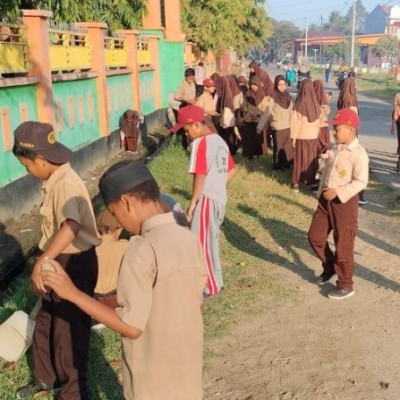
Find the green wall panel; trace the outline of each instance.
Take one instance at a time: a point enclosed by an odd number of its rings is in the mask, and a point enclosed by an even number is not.
[[[156,110],[155,103],[155,94],[154,73],[153,69],[152,70],[144,71],[139,72],[139,85],[141,100],[141,110],[140,110],[143,115],[147,115]]]
[[[108,108],[110,130],[111,132],[119,128],[119,120],[125,110],[133,108],[133,98],[131,77],[130,73],[125,75],[116,75],[107,77]]]
[[[159,35],[158,45],[159,43],[160,73],[161,86],[162,100],[162,107],[168,107],[169,99],[175,92],[179,84],[183,80],[184,74],[184,42],[166,42],[164,36],[163,31],[157,30],[140,30],[140,33],[144,35]]]
[[[30,120],[37,120],[36,91],[36,85],[0,88],[0,179],[0,186],[3,186],[13,180],[26,174],[25,170],[12,153],[11,149],[14,142],[13,136],[13,132],[18,125],[25,119]]]
[[[56,120],[55,130],[57,135],[57,140],[73,150],[77,149],[98,139],[100,130],[99,125],[96,83],[95,79],[86,79],[82,80],[57,82],[53,83],[53,93],[54,109]]]

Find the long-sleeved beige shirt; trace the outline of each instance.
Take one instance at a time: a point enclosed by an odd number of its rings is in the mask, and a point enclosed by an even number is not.
[[[292,101],[287,109],[283,108],[270,97],[267,107],[261,117],[259,122],[257,126],[257,131],[261,131],[267,122],[270,121],[270,125],[272,129],[277,131],[286,129],[290,128],[290,124],[293,104]]]
[[[303,115],[294,109],[291,118],[290,125],[291,139],[310,140],[318,138],[321,121],[321,117],[317,119],[317,120],[313,122],[309,122],[306,116]]]
[[[356,137],[349,145],[339,145],[333,150],[327,151],[328,158],[323,169],[319,188],[318,197],[324,189],[331,188],[335,190],[340,201],[344,203],[364,189],[365,189],[368,183],[369,169],[369,159],[365,149],[360,144]]]

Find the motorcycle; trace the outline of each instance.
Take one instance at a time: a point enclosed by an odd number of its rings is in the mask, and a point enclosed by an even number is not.
[[[340,73],[336,81],[335,82],[338,89],[341,90],[343,86],[344,82],[345,79],[349,76],[348,71],[344,71]]]
[[[297,74],[298,76],[297,85],[297,89],[299,92],[302,82],[306,79],[311,79],[311,76],[309,71],[305,72],[301,72],[299,70]]]

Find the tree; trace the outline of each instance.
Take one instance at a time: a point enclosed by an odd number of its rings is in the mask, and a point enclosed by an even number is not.
[[[356,8],[355,31],[356,34],[362,34],[364,31],[364,27],[365,21],[368,15],[368,14],[361,0],[356,0]],[[353,10],[353,7],[350,7],[344,19],[345,25],[343,31],[343,33],[348,35],[352,33]]]
[[[272,34],[270,38],[265,42],[265,46],[268,51],[268,60],[272,60],[276,59],[279,53],[293,52],[294,40],[302,35],[301,30],[295,25],[291,22],[283,21],[278,21],[272,20]]]
[[[140,27],[142,17],[146,11],[146,0],[44,0],[1,0],[0,11],[3,17],[7,17],[10,21],[15,21],[19,15],[19,9],[43,9],[52,11],[54,20],[70,23],[84,21],[99,21],[106,22],[111,30],[120,29],[130,29]]]
[[[372,51],[375,56],[382,57],[387,57],[389,56],[394,57],[396,54],[399,42],[396,36],[390,35],[385,35],[378,40],[372,49]]]
[[[340,12],[336,11],[332,11],[330,15],[329,14],[328,22],[324,24],[323,25],[323,30],[336,32],[339,33],[343,32],[343,28],[345,24],[344,18],[340,15]]]
[[[211,50],[219,54],[229,47],[233,47],[241,52],[261,45],[270,32],[270,23],[268,20],[264,9],[252,0],[182,0],[182,20],[183,30],[186,34],[188,39],[196,43],[201,50]]]

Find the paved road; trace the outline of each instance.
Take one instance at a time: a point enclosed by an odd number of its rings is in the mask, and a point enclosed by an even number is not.
[[[396,173],[396,168],[397,156],[396,152],[397,146],[397,136],[390,134],[392,104],[378,99],[371,98],[358,94],[358,99],[360,110],[361,125],[360,130],[360,141],[367,150],[370,158],[370,171],[381,181],[388,185],[400,195],[400,173]],[[338,91],[334,83],[334,78],[331,78],[333,82],[326,87],[326,91],[333,91],[331,116],[335,114]],[[271,66],[267,68],[272,78],[284,71]],[[296,89],[290,88],[291,93],[295,93]]]

